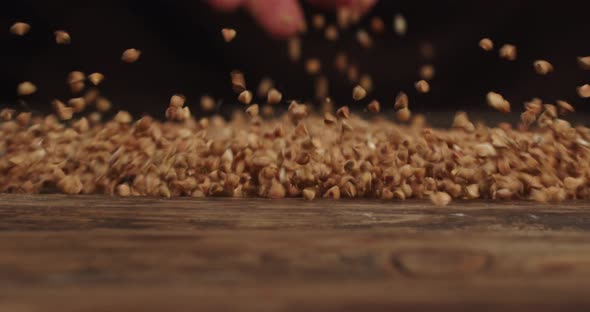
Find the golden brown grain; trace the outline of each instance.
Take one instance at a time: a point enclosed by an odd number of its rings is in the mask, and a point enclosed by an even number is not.
[[[430,91],[430,87],[429,83],[425,80],[420,80],[416,82],[415,85],[416,90],[420,93],[427,93]]]
[[[307,73],[311,75],[315,75],[319,73],[321,70],[321,63],[319,59],[315,58],[311,58],[307,60],[305,64],[305,69]]]
[[[268,93],[267,98],[267,99],[268,104],[274,105],[280,103],[282,99],[282,93],[280,93],[277,89],[273,88],[272,87]]]
[[[334,60],[334,65],[335,69],[341,73],[346,73],[348,66],[348,57],[346,53],[342,52],[339,52],[335,55]]]
[[[371,48],[373,44],[373,41],[369,34],[364,30],[363,29],[359,29],[356,34],[356,38],[360,45],[364,48]]]
[[[170,106],[166,109],[165,116],[166,118],[171,121],[177,121],[181,122],[186,121],[191,117],[191,113],[189,107],[178,107]]]
[[[270,157],[264,156],[259,156],[252,159],[252,165],[254,165],[256,167],[265,167],[270,165],[273,161]]]
[[[78,94],[82,92],[85,88],[86,86],[84,81],[79,81],[69,84],[70,91],[73,93],[71,94]]]
[[[272,79],[268,77],[263,77],[259,83],[257,90],[257,96],[260,98],[265,98],[270,90],[274,85],[274,83]]]
[[[303,198],[306,200],[311,200],[315,199],[316,193],[316,191],[312,188],[305,188],[302,192]]]
[[[233,91],[239,94],[240,93],[247,89],[246,85],[246,81],[245,77],[243,73],[237,70],[233,70],[230,74],[231,82]]]
[[[98,112],[93,112],[88,115],[88,121],[93,125],[98,125],[101,123],[102,119],[102,115]]]
[[[435,68],[431,65],[424,65],[420,67],[419,72],[419,76],[424,80],[428,81],[433,79],[435,74]]]
[[[131,195],[131,190],[129,185],[125,183],[124,183],[117,186],[117,193],[119,196],[126,197]]]
[[[525,109],[535,114],[535,116],[538,116],[542,111],[542,100],[538,98],[533,98],[533,99],[527,102],[525,102]]]
[[[0,119],[4,120],[2,121],[7,121],[12,120],[13,117],[16,111],[17,110],[5,108],[0,111]]]
[[[396,110],[404,108],[408,108],[409,103],[409,99],[406,93],[402,92],[399,92],[397,95],[395,100],[394,107]]]
[[[557,118],[558,116],[557,108],[555,105],[549,104],[544,104],[543,106],[545,110],[544,111],[549,117],[553,118]]]
[[[557,100],[556,103],[560,109],[560,113],[563,114],[569,113],[571,112],[575,112],[575,110],[573,106],[567,102],[562,100]]]
[[[251,103],[253,96],[252,92],[246,90],[244,91],[243,91],[239,94],[238,99],[242,104],[247,105]]]
[[[564,186],[567,190],[573,191],[577,191],[577,189],[583,186],[586,182],[585,178],[583,177],[576,178],[572,177],[567,177],[563,180]]]
[[[78,98],[73,98],[68,100],[68,105],[73,108],[74,113],[78,113],[84,111],[84,110],[86,106],[86,100],[82,97],[76,97]]]
[[[362,86],[358,85],[353,88],[352,98],[357,101],[361,100],[365,98],[367,94],[367,92]]]
[[[74,195],[82,192],[83,186],[82,182],[81,182],[79,177],[74,175],[70,175],[63,177],[57,184],[57,186],[60,190],[66,194]]]
[[[405,107],[396,111],[396,117],[399,121],[406,122],[410,120],[411,116],[412,115],[410,110],[406,107]]]
[[[15,22],[10,28],[10,32],[15,35],[19,36],[23,36],[27,34],[30,30],[31,26],[29,24],[22,22]]]
[[[430,195],[430,199],[433,204],[438,207],[444,207],[448,205],[452,200],[452,198],[448,193],[444,192],[435,192]]]
[[[305,20],[303,20],[299,23],[298,28],[298,34],[303,34],[303,35],[307,33],[308,28],[307,23]]]
[[[477,184],[471,184],[465,187],[465,195],[467,199],[476,199],[480,197],[479,185]]]
[[[325,32],[324,34],[325,38],[329,41],[334,41],[338,40],[339,36],[339,33],[337,28],[333,25],[329,25],[325,28]]]
[[[265,105],[262,110],[262,115],[266,117],[272,117],[274,114],[274,110],[272,106],[266,105]]]
[[[279,124],[274,128],[273,133],[276,137],[281,138],[283,138],[285,135],[284,127],[283,126]]]
[[[359,79],[359,73],[358,68],[356,65],[352,64],[350,64],[347,69],[346,75],[350,83],[356,83]]]
[[[385,27],[383,20],[379,17],[376,16],[371,19],[371,29],[374,33],[379,34],[380,34],[384,31]]]
[[[515,61],[517,57],[517,47],[511,44],[505,44],[500,48],[499,53],[500,58],[510,61]]]
[[[294,62],[296,62],[300,60],[301,56],[301,42],[299,38],[295,37],[291,38],[287,41],[287,48],[289,59]]]
[[[253,104],[246,109],[246,113],[252,117],[255,117],[259,115],[259,105],[257,104]]]
[[[590,86],[589,84],[585,84],[583,85],[578,87],[577,90],[579,97],[584,98],[590,98]]]
[[[66,79],[66,83],[69,87],[71,92],[75,94],[82,92],[85,87],[85,84],[86,76],[83,72],[79,71],[73,71],[68,74],[68,75]]]
[[[153,125],[154,121],[152,117],[148,116],[144,116],[137,121],[136,125],[136,129],[141,132],[149,130],[152,125]]]
[[[285,188],[282,184],[275,180],[276,181],[273,181],[268,192],[268,197],[272,199],[280,199],[285,197],[286,196],[286,192]]]
[[[114,121],[121,124],[127,124],[132,122],[133,120],[133,119],[130,113],[126,111],[119,111],[113,118]]]
[[[320,30],[320,29],[324,28],[325,24],[325,17],[321,14],[316,14],[312,16],[312,26],[316,29]]]
[[[373,82],[372,77],[368,74],[362,74],[359,79],[359,85],[363,88],[368,92],[371,92],[373,89]]]
[[[133,63],[139,60],[140,57],[142,53],[141,52],[141,51],[134,48],[131,48],[126,50],[122,53],[121,60],[126,63]]]
[[[52,101],[52,105],[55,112],[58,117],[62,120],[70,120],[73,116],[74,111],[72,107],[67,107],[64,103],[57,99]]]
[[[336,14],[337,21],[338,25],[341,29],[347,29],[352,23],[352,13],[351,8],[350,8],[346,6],[342,6],[337,9]]]
[[[215,100],[210,96],[206,95],[202,95],[200,101],[200,106],[201,110],[205,112],[209,112],[215,109],[216,103],[215,105]]]
[[[321,106],[321,112],[330,112],[330,113],[334,111],[334,104],[330,97],[327,97],[322,101]]]
[[[426,41],[424,41],[419,44],[418,48],[418,52],[420,56],[427,60],[431,60],[435,57],[436,53],[436,50],[432,42]]]
[[[529,198],[534,201],[542,203],[548,202],[549,201],[548,194],[543,190],[533,188],[531,191]]]
[[[396,14],[394,17],[393,22],[393,26],[395,33],[399,36],[405,36],[405,35],[407,31],[407,22],[405,18],[402,14]]]
[[[83,82],[86,80],[86,76],[83,72],[79,71],[73,71],[69,73],[66,79],[66,83],[69,84],[73,84],[79,82]]]
[[[467,115],[467,113],[463,112],[457,112],[455,115],[452,126],[454,128],[462,129],[467,132],[471,132],[475,131],[475,127],[473,123],[471,122],[470,121]]]
[[[169,101],[169,105],[170,107],[179,108],[183,107],[186,101],[186,97],[184,95],[180,94],[175,94],[173,95],[172,95]]]
[[[494,92],[488,92],[486,96],[487,101],[488,105],[497,110],[501,112],[506,113],[510,112],[510,103],[506,100],[504,98],[501,94]]]
[[[339,118],[346,119],[350,118],[350,111],[348,106],[341,106],[336,112],[336,113]]]
[[[337,186],[333,186],[325,192],[323,196],[324,198],[328,198],[336,200],[340,199],[341,195],[340,188]]]
[[[94,105],[97,99],[99,98],[100,94],[99,90],[95,89],[97,88],[93,88],[88,90],[87,90],[83,96],[82,96],[84,99],[87,105]]]
[[[315,98],[321,100],[327,98],[329,95],[329,82],[327,78],[327,77],[322,75],[317,78],[315,84]]]
[[[324,115],[324,123],[327,125],[332,125],[336,123],[337,121],[336,117],[329,112],[325,112]]]
[[[375,100],[373,100],[368,104],[367,109],[371,112],[376,113],[380,112],[380,105],[379,101]]]
[[[533,63],[533,65],[534,69],[537,74],[542,75],[546,75],[554,71],[553,65],[547,61],[543,60],[538,60]]]
[[[33,115],[31,112],[23,112],[16,115],[16,122],[23,127],[26,127],[29,123],[30,122]]]
[[[158,195],[164,197],[169,198],[171,197],[171,193],[170,190],[167,185],[163,184],[161,184],[158,189]],[[215,193],[214,191],[211,193]]]
[[[27,81],[20,83],[17,88],[17,94],[20,96],[25,96],[30,95],[36,92],[37,91],[37,87],[32,83],[28,81]]]
[[[489,38],[484,38],[479,41],[479,47],[485,51],[489,51],[493,50],[494,46],[494,45],[493,41]]]
[[[486,157],[496,156],[496,151],[493,145],[489,143],[481,143],[479,144],[478,144],[473,147],[475,152],[477,156],[485,158]]]
[[[234,40],[237,34],[236,30],[231,28],[223,28],[221,31],[222,36],[225,42],[229,43],[230,42]]]
[[[295,158],[295,162],[299,164],[300,165],[305,165],[309,163],[310,161],[310,157],[309,153],[305,152],[302,152]]]
[[[590,70],[590,56],[586,56],[584,57],[578,57],[577,60],[579,67],[584,70]]]
[[[111,109],[112,105],[110,101],[106,98],[102,97],[98,97],[95,104],[97,111],[102,112],[107,112]]]
[[[89,75],[88,78],[93,85],[98,86],[104,79],[104,75],[101,73],[96,72]]]
[[[299,120],[304,118],[307,116],[308,112],[306,105],[297,103],[296,101],[291,101],[289,106],[288,108],[288,112],[290,117],[295,120]]]
[[[55,40],[56,43],[60,45],[67,45],[71,43],[71,37],[69,33],[63,30],[58,30],[54,32]]]

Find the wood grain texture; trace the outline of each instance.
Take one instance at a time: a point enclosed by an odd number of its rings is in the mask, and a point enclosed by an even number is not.
[[[541,205],[530,203],[456,202],[444,209],[433,207],[429,202],[329,201],[306,202],[299,200],[170,199],[87,197],[0,195],[0,311],[199,311],[203,310],[240,311],[425,311],[589,311],[590,307],[590,212],[586,202]]]

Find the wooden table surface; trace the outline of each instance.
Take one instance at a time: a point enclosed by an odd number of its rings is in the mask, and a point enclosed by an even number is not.
[[[586,201],[560,204],[457,202],[446,208],[435,208],[427,202],[335,201],[270,200],[110,198],[104,197],[68,197],[56,195],[0,195],[0,311],[258,311],[423,311],[590,311],[590,210]]]

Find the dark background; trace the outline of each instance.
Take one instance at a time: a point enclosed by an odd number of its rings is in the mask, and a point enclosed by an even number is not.
[[[3,1],[0,5],[0,102],[3,107],[10,105],[18,106],[15,88],[19,81],[30,80],[39,86],[39,92],[25,99],[34,110],[49,110],[52,98],[67,99],[69,95],[64,82],[68,71],[79,70],[88,73],[99,71],[107,76],[100,89],[113,101],[116,108],[125,109],[137,114],[148,113],[162,115],[171,94],[177,92],[185,94],[193,113],[199,114],[198,103],[200,96],[206,93],[222,100],[221,111],[225,113],[237,104],[229,82],[229,72],[234,68],[245,72],[250,89],[255,89],[261,76],[272,76],[287,99],[308,99],[313,97],[313,80],[305,74],[302,63],[292,63],[287,58],[286,43],[269,38],[245,12],[227,13],[213,12],[203,1],[137,1],[131,0],[109,1],[46,1]],[[321,32],[310,30],[303,40],[303,57],[319,57],[330,80],[331,93],[339,105],[351,105],[361,110],[367,102],[352,104],[351,93],[352,85],[332,68],[335,52],[345,51],[355,59],[361,71],[372,74],[375,90],[367,101],[374,97],[381,100],[383,107],[390,110],[397,92],[404,89],[410,94],[412,110],[424,113],[462,109],[494,114],[485,104],[485,93],[491,90],[498,91],[513,103],[513,110],[520,111],[522,102],[535,96],[543,98],[547,102],[562,98],[569,101],[582,111],[588,111],[589,101],[576,97],[576,86],[590,82],[590,71],[581,71],[576,64],[576,57],[590,55],[590,2],[489,1],[382,1],[357,26],[368,28],[371,15],[380,15],[387,26],[384,34],[375,38],[375,48],[368,50],[358,47],[352,31],[342,34],[340,42],[334,43],[325,41]],[[518,46],[518,61],[510,62],[497,58],[497,51],[488,54],[477,47],[479,39],[486,36],[492,38],[498,48],[504,43],[512,43]],[[417,95],[413,88],[419,66],[428,63],[435,65],[437,72],[429,95]],[[391,25],[395,13],[404,13],[410,27],[405,39],[394,35]],[[536,75],[531,68],[534,59],[546,59],[554,64],[556,71],[545,77]],[[119,60],[122,50],[134,47],[144,52],[139,62],[126,65]],[[29,35],[22,37],[11,35],[7,29],[16,21],[24,21],[33,25]],[[55,29],[65,29],[72,35],[72,44],[68,46],[55,45],[53,35]],[[436,56],[429,61],[418,54],[418,47],[425,41],[432,42],[436,50]],[[221,27],[233,27],[239,31],[236,40],[229,44],[223,42],[220,32]],[[305,6],[307,17],[318,10]],[[328,21],[335,21],[334,13],[327,13]]]

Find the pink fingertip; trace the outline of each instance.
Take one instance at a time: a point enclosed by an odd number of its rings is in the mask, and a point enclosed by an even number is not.
[[[308,0],[306,1],[312,5],[327,9],[332,9],[342,7],[348,7],[352,9],[356,9],[360,11],[358,12],[364,13],[371,9],[377,2],[379,0]]]
[[[367,12],[371,9],[372,9],[375,4],[376,4],[378,0],[356,0],[350,5],[357,9],[363,14]]]
[[[296,0],[247,0],[246,6],[258,23],[273,36],[279,38],[287,38],[296,34],[301,29],[304,22],[302,10]]]
[[[306,1],[312,5],[327,9],[331,9],[346,6],[352,6],[352,4],[357,0],[308,0]]]
[[[246,0],[207,0],[211,6],[218,10],[223,11],[233,11],[240,7],[245,1]]]

